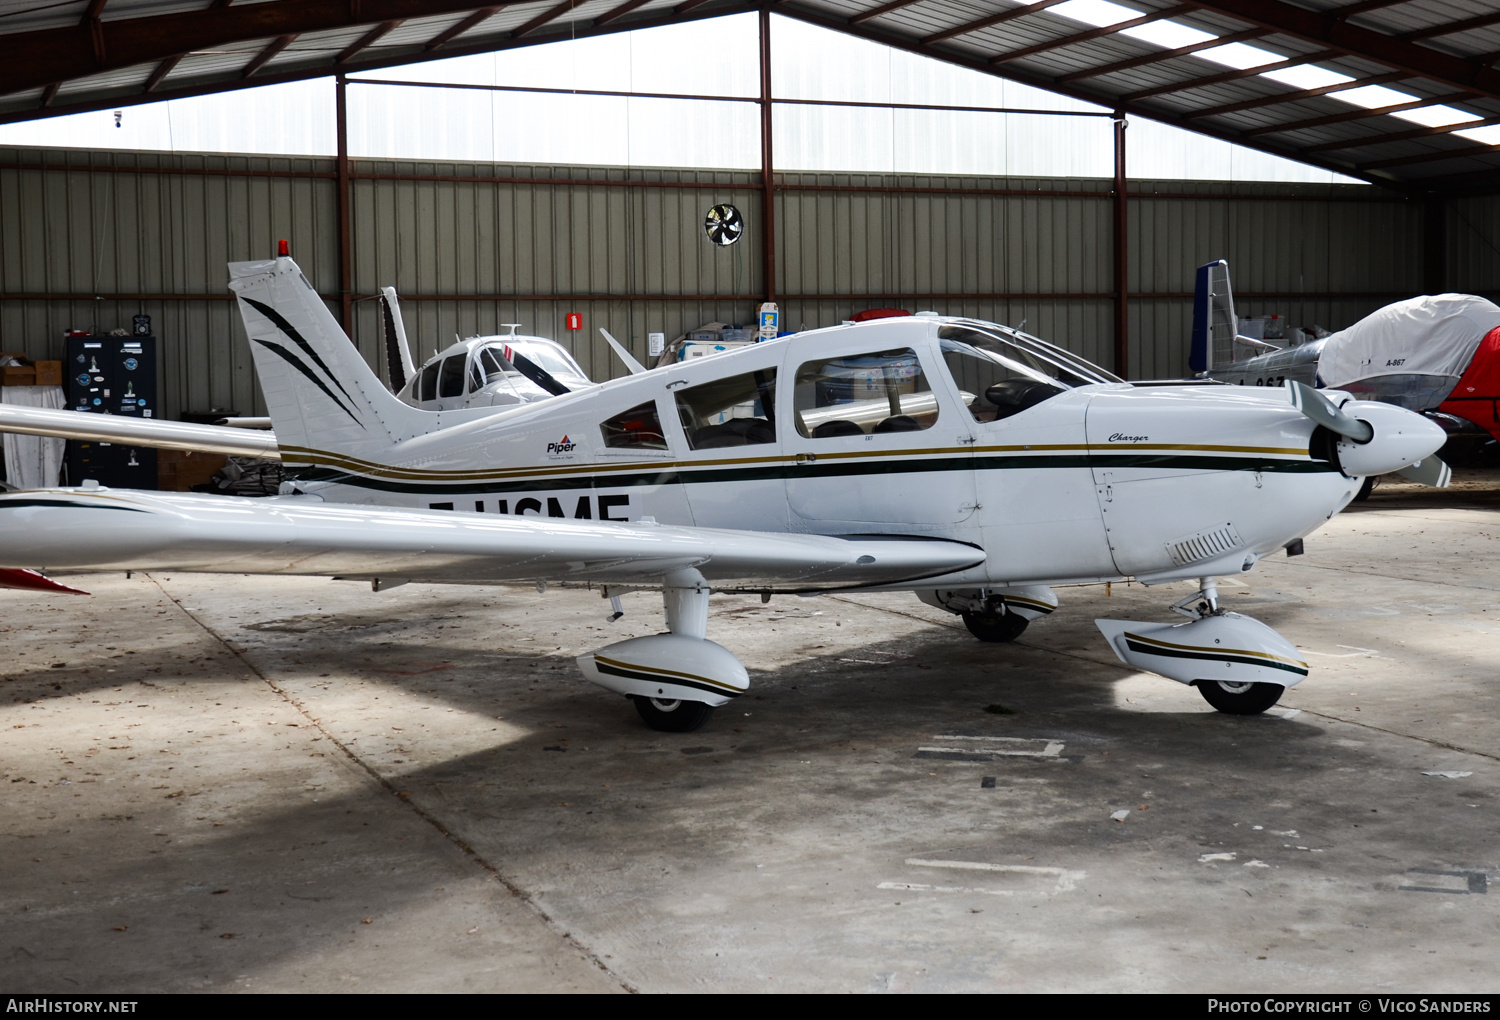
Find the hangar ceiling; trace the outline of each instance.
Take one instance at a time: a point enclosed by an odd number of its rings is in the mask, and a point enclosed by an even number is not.
[[[886,0],[771,0],[776,13],[1346,174],[1408,193],[1442,195],[1493,190],[1500,148],[1500,111],[1500,13],[1493,0],[1180,0]],[[768,4],[728,0],[571,0],[483,5],[457,0],[0,0],[0,122],[25,120],[524,46],[762,9]]]

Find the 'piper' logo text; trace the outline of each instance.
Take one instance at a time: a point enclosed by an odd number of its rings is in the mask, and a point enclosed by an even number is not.
[[[570,441],[569,437],[565,435],[560,441],[548,444],[547,449],[547,454],[553,454],[570,453],[576,448],[576,443]]]

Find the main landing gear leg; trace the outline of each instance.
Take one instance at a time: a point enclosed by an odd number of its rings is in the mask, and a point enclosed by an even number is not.
[[[663,580],[664,605],[669,632],[624,640],[578,657],[577,662],[587,679],[631,699],[642,719],[653,729],[670,732],[689,732],[705,724],[715,707],[743,694],[749,683],[747,670],[731,652],[706,638],[710,586],[697,570],[685,569],[668,574]]]
[[[709,587],[695,569],[668,575],[663,592],[667,627],[672,634],[706,641]],[[689,732],[699,729],[711,716],[715,707],[703,702],[677,698],[652,697],[645,695],[632,695],[631,699],[644,722],[651,728],[668,732]]]

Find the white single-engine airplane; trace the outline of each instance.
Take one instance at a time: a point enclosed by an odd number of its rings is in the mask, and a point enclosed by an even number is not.
[[[313,575],[368,579],[376,590],[408,581],[448,583],[595,582],[609,596],[644,586],[663,590],[668,633],[622,641],[578,657],[588,678],[629,698],[652,728],[689,731],[749,686],[744,665],[706,635],[710,592],[803,594],[844,590],[906,590],[961,617],[981,641],[1008,641],[1058,604],[1050,585],[1134,578],[1148,584],[1198,579],[1199,591],[1173,608],[1191,619],[1174,625],[1104,620],[1096,622],[1121,661],[1197,687],[1218,710],[1259,714],[1308,673],[1294,646],[1263,624],[1220,607],[1214,577],[1248,570],[1263,556],[1292,546],[1350,502],[1364,475],[1400,470],[1435,485],[1446,482],[1441,428],[1404,409],[1292,383],[1287,390],[1131,385],[1056,347],[1003,325],[927,314],[817,330],[472,417],[411,407],[382,386],[290,257],[229,267],[289,482],[282,496],[255,500],[81,487],[0,494],[0,565],[15,570],[156,570]]]

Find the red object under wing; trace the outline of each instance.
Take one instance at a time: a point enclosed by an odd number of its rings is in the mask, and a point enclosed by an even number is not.
[[[0,568],[0,588],[8,588],[46,591],[88,595],[88,592],[58,583],[35,571],[23,569],[12,569]]]

